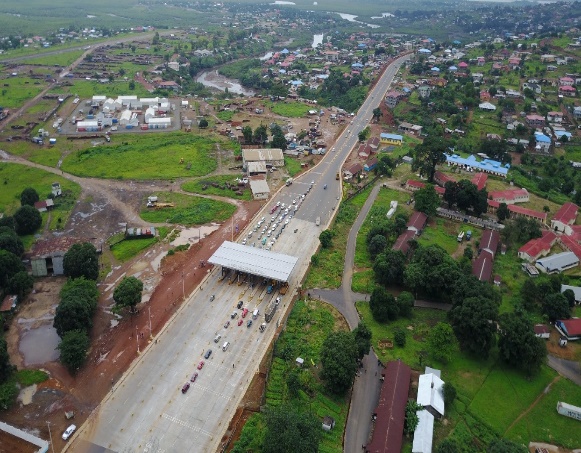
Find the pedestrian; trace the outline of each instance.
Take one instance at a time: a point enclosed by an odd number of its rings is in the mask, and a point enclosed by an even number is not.
[[[233,363],[233,368],[235,368],[235,365]]]

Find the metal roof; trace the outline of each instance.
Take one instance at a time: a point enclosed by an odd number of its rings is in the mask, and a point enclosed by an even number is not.
[[[299,258],[292,256],[265,250],[228,241],[225,241],[210,258],[208,262],[228,268],[251,274],[284,282],[288,281],[289,277]]]

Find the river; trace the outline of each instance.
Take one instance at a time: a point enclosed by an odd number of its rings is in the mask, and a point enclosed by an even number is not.
[[[203,85],[223,91],[227,88],[230,93],[237,94],[241,94],[245,96],[253,96],[256,94],[253,90],[245,88],[236,80],[220,75],[217,70],[213,70],[209,71],[202,72],[196,79],[196,82],[202,83]]]

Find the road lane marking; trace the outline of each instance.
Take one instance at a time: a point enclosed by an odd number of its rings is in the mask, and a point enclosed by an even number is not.
[[[178,424],[191,430],[195,432],[203,434],[209,437],[213,434],[193,425],[177,418],[166,413],[162,413],[162,417],[174,423]]]

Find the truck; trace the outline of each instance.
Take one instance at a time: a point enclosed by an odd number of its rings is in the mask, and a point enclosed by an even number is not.
[[[266,328],[266,323],[262,323],[260,327],[259,326],[259,331],[261,332],[265,332],[264,331]]]
[[[278,304],[276,300],[276,298],[273,298],[268,305],[265,311],[265,320],[266,322],[270,322],[273,318],[278,306]]]
[[[44,143],[43,139],[41,137],[35,136],[31,139],[32,142],[37,144],[39,145],[43,145]]]
[[[460,242],[462,242],[464,238],[465,233],[466,232],[462,231],[458,234],[457,239],[457,241]]]
[[[469,241],[471,240],[472,235],[472,231],[470,230],[469,229],[466,233],[466,240]]]
[[[293,178],[288,178],[286,181],[286,186],[290,186],[293,182]]]

